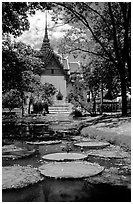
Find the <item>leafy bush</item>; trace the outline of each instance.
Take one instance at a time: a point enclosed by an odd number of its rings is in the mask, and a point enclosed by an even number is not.
[[[72,113],[73,116],[76,117],[82,117],[82,112],[79,110],[75,109]]]
[[[2,107],[4,108],[8,108],[10,111],[11,113],[11,110],[15,108],[19,108],[22,104],[22,100],[20,96],[20,93],[15,89],[11,89],[11,90],[7,92],[2,95]]]

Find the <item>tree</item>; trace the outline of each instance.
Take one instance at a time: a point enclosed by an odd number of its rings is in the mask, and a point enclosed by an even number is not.
[[[2,95],[2,107],[5,108],[9,108],[10,112],[11,112],[12,109],[21,107],[21,97],[19,92],[15,89],[11,89],[11,90],[7,92]]]
[[[97,56],[103,59],[110,62],[112,68],[112,64],[118,72],[120,77],[121,86],[122,102],[122,115],[127,115],[127,109],[126,90],[130,87],[131,81],[131,50],[130,46],[131,38],[131,2],[106,2],[102,3],[82,2],[76,2],[72,3],[64,2],[56,2],[52,3],[42,2],[21,3],[17,2],[5,2],[1,5],[3,5],[3,33],[8,33],[12,34],[16,36],[21,34],[23,30],[28,29],[27,12],[34,14],[36,9],[40,9],[44,10],[45,8],[50,9],[54,9],[57,15],[66,23],[74,23],[76,28],[80,25],[88,31],[87,34],[89,33],[89,37],[86,39],[85,44],[89,47],[84,51]],[[91,50],[89,45],[90,40],[96,43],[95,47],[99,49]],[[53,19],[56,21],[57,16]]]
[[[3,87],[3,92],[8,90],[12,88],[14,89],[18,89],[19,90],[24,88],[26,91],[26,86],[28,90],[29,88],[30,81],[33,82],[33,75],[38,75],[42,72],[44,63],[42,61],[40,58],[36,57],[36,52],[29,46],[25,45],[25,44],[20,42],[18,43],[15,42],[13,43],[12,44],[9,38],[4,41],[3,40],[2,53],[2,73],[3,79],[2,77]]]
[[[117,95],[120,91],[119,82],[120,84],[119,74],[114,65],[105,59],[93,54],[94,53],[100,49],[96,44],[97,43],[91,42],[91,43],[87,41],[87,36],[86,34],[87,30],[85,29],[81,31],[82,27],[78,28],[74,28],[74,26],[72,29],[68,31],[62,40],[58,47],[58,51],[65,56],[68,52],[68,54],[72,53],[75,58],[79,56],[80,56],[81,59],[83,75],[84,79],[84,83],[86,83],[86,87],[88,87],[91,93],[92,98],[90,106],[91,106],[90,111],[91,109],[94,114],[96,112],[95,107],[96,109],[96,102],[95,100],[97,96],[103,95],[103,90],[108,90],[111,94],[113,98],[117,98]],[[103,97],[101,99],[101,112],[102,114]],[[88,48],[89,46],[90,50],[88,52]]]
[[[76,23],[76,25],[81,22],[84,27],[89,31],[91,35],[91,39],[95,41],[96,45],[99,49],[95,50],[96,52],[90,50],[90,47],[85,51],[91,54],[98,56],[113,64],[113,65],[118,72],[120,77],[121,84],[122,104],[122,115],[127,115],[127,111],[126,88],[130,86],[131,76],[131,50],[130,46],[131,36],[131,3],[124,2],[102,3],[77,2],[71,3],[63,2],[59,2],[58,5],[63,8],[63,12],[65,9],[64,15],[65,23],[71,18],[71,23]]]
[[[22,43],[12,43],[9,39],[3,42],[3,48],[2,53],[3,57],[2,66],[2,72],[3,94],[7,93],[5,92],[10,92],[11,89],[16,89],[20,94],[21,98],[22,116],[24,113],[24,109],[25,93],[30,92],[28,93],[34,94],[34,97],[39,95],[39,97],[45,97],[46,99],[55,93],[55,87],[49,84],[44,85],[41,83],[39,74],[43,69],[43,63],[40,58],[36,57],[34,50]]]
[[[68,95],[68,101],[72,103],[75,107],[79,106],[83,109],[87,111],[91,112],[88,108],[86,101],[86,93],[82,91],[85,90],[86,90],[87,86],[86,88],[86,84],[81,74],[78,75],[75,73],[71,75],[70,79],[71,85],[72,83],[72,88],[69,94]]]
[[[31,104],[34,105],[44,107],[47,103],[47,107],[48,105],[52,105],[53,100],[52,102],[51,96],[55,95],[56,89],[52,84],[47,83],[43,84],[40,82],[40,77],[38,81],[37,77],[38,79],[38,76],[33,75],[32,79],[32,83],[31,81],[30,84],[28,88],[28,93],[30,93],[30,98],[28,110],[28,113],[30,113],[30,110]]]
[[[49,84],[44,84],[46,85],[41,84],[39,75],[43,69],[43,63],[41,59],[37,57],[37,51],[34,51],[31,47],[20,42],[18,43],[15,42],[11,43],[10,34],[16,37],[22,34],[22,32],[29,29],[28,15],[34,14],[37,9],[43,10],[51,6],[51,3],[39,2],[41,3],[35,2],[2,2],[2,29],[3,33],[2,56],[2,81],[3,97],[7,93],[12,93],[11,90],[17,90],[20,94],[21,100],[22,114],[23,116],[24,111],[25,92],[29,92],[37,98],[39,93],[39,96],[46,100],[48,100],[51,95],[55,93],[55,87]],[[12,101],[12,96],[7,99]],[[14,102],[15,106],[17,104]]]
[[[29,26],[28,15],[34,15],[36,10],[41,9],[39,10],[49,9],[52,7],[52,3],[44,2],[2,2],[2,31],[3,35],[10,34],[14,36],[15,37],[20,36],[23,32],[24,31],[29,29]]]
[[[112,97],[112,99],[115,99],[118,95],[120,92],[120,80],[119,75],[117,71],[113,65],[107,61],[101,59],[100,61],[97,57],[95,57],[93,56],[91,61],[87,64],[82,67],[83,68],[83,72],[84,78],[91,93],[93,99],[94,105],[96,97],[101,97],[101,114],[102,112],[103,101],[104,95],[102,95],[106,92],[109,92]],[[95,111],[95,108],[94,109]]]
[[[29,29],[29,23],[27,17],[28,17],[27,15],[28,7],[26,2],[3,2],[2,5],[2,28],[3,34],[8,33],[13,34],[14,36],[18,36],[23,33],[21,32],[28,29]]]

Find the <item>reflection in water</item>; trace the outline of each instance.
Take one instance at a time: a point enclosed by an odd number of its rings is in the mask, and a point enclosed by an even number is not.
[[[36,184],[32,186],[27,187],[20,189],[3,190],[2,193],[2,202],[44,202],[45,200],[44,194],[43,191],[42,186],[39,182],[39,184]]]
[[[43,190],[45,197],[45,198],[47,202],[73,202],[86,201],[84,200],[89,201],[91,200],[92,192],[93,187],[90,185],[86,188],[83,180],[63,180],[47,179],[43,184]]]
[[[85,186],[85,184],[83,180],[65,180],[47,179],[47,177],[44,181],[39,183],[32,186],[26,187],[21,189],[3,190],[2,195],[2,201],[5,202],[74,202],[87,201],[91,201],[92,197],[93,188],[91,185]]]

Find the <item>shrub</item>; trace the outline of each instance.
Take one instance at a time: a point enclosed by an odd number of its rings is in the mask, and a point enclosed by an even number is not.
[[[22,100],[19,92],[15,89],[11,89],[10,91],[6,92],[3,94],[2,95],[2,107],[4,108],[8,108],[11,113],[11,110],[15,108],[19,108],[22,104]]]

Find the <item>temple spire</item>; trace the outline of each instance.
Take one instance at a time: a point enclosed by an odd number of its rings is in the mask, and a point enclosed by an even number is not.
[[[42,52],[47,52],[50,48],[50,42],[48,37],[47,24],[47,11],[45,11],[45,32],[43,41],[41,49]]]
[[[47,39],[48,39],[47,24],[47,9],[45,12],[45,34],[44,38]]]

